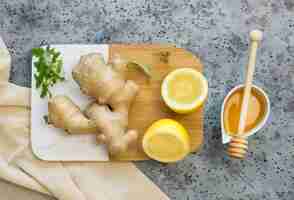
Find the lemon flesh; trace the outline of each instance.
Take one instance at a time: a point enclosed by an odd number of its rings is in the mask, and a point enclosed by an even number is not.
[[[162,84],[161,93],[164,101],[167,105],[169,107],[173,110],[178,113],[187,113],[192,112],[202,105],[207,97],[208,91],[208,86],[207,81],[203,75],[199,72],[193,69],[189,68],[182,68],[174,71],[167,75]]]
[[[175,162],[180,160],[184,158],[190,151],[190,140],[189,135],[185,128],[182,125],[175,121],[170,119],[163,119],[158,121],[151,125],[145,134],[143,140],[143,148],[146,154],[151,158],[161,162]]]
[[[201,87],[199,88],[196,86],[200,85],[199,80],[192,75],[192,74],[183,72],[185,73],[179,74],[177,74],[169,81],[168,86],[168,97],[174,100],[174,101],[182,103],[187,104],[193,103],[197,98],[197,97],[201,95]]]

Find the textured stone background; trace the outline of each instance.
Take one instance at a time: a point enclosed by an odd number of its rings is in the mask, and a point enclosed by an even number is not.
[[[190,156],[185,160],[176,164],[163,165],[152,161],[137,163],[138,167],[159,186],[173,199],[179,200],[250,199],[275,199],[294,200],[294,194],[294,52],[294,0],[215,0],[199,1],[185,0],[181,1],[169,0],[103,0],[82,0],[45,1],[35,0],[0,0],[0,33],[4,38],[13,57],[12,81],[23,86],[30,86],[30,49],[38,45],[43,41],[50,43],[93,43],[95,32],[104,30],[106,34],[103,42],[139,42],[172,43],[190,50],[200,56],[205,66],[205,74],[209,81],[210,92],[205,115],[205,144],[200,153]],[[239,162],[231,161],[226,158],[220,139],[220,110],[222,101],[225,95],[233,86],[242,82],[244,75],[244,67],[247,61],[248,39],[248,32],[256,27],[264,31],[265,37],[258,55],[257,68],[255,83],[265,89],[270,97],[272,109],[271,117],[267,126],[255,136],[250,139],[250,152],[247,160]],[[14,195],[19,195],[19,199],[25,200],[44,199],[48,198],[0,181],[1,200],[16,199]]]

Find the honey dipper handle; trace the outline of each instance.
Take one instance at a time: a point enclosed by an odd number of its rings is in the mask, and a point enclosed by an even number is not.
[[[250,50],[248,65],[247,70],[247,74],[246,79],[244,92],[241,109],[238,130],[238,135],[242,135],[244,131],[247,115],[248,108],[251,92],[253,76],[254,75],[256,59],[257,48],[259,43],[262,39],[262,32],[258,30],[255,30],[250,32],[251,45]]]
[[[244,159],[248,149],[248,144],[246,136],[242,135],[244,133],[246,121],[248,110],[249,102],[251,94],[252,82],[255,69],[256,57],[257,50],[259,42],[262,40],[262,32],[258,30],[255,30],[250,33],[251,44],[249,56],[249,60],[247,70],[247,74],[246,78],[243,98],[241,108],[239,124],[237,133],[231,140],[227,150],[227,153],[230,157],[240,159]]]

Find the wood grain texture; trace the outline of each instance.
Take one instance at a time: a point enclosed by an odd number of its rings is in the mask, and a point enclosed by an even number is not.
[[[191,148],[193,152],[196,152],[200,147],[203,141],[203,107],[199,108],[195,113],[184,115],[177,114],[171,111],[164,103],[160,94],[161,83],[164,77],[170,72],[178,68],[186,67],[193,68],[201,72],[203,67],[199,59],[191,53],[189,51],[169,45],[139,44],[112,44],[110,47],[110,62],[115,54],[120,54],[123,58],[138,62],[138,63],[152,66],[152,78],[149,78],[137,69],[128,70],[127,79],[133,80],[140,86],[140,90],[131,108],[129,118],[129,128],[139,130],[140,138],[137,144],[132,146],[125,154],[116,157],[112,157],[111,160],[117,160],[121,161],[128,160],[146,160],[148,158],[142,149],[142,138],[147,128],[155,121],[164,118],[169,118],[177,120],[186,127],[190,134],[191,138]],[[169,55],[167,60],[162,59],[162,54],[167,54]]]

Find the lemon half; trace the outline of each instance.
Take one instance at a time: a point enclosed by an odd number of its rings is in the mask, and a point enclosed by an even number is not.
[[[182,68],[175,70],[168,74],[163,81],[161,89],[161,94],[164,101],[169,108],[178,113],[189,113],[194,111],[204,103],[207,97],[208,93],[208,84],[206,78],[198,71],[191,68]]]
[[[188,133],[182,125],[176,121],[169,119],[162,119],[157,121],[150,126],[146,132],[143,139],[143,148],[146,154],[151,158],[158,161],[163,162],[175,162],[180,160],[184,158],[190,151],[190,138]]]

